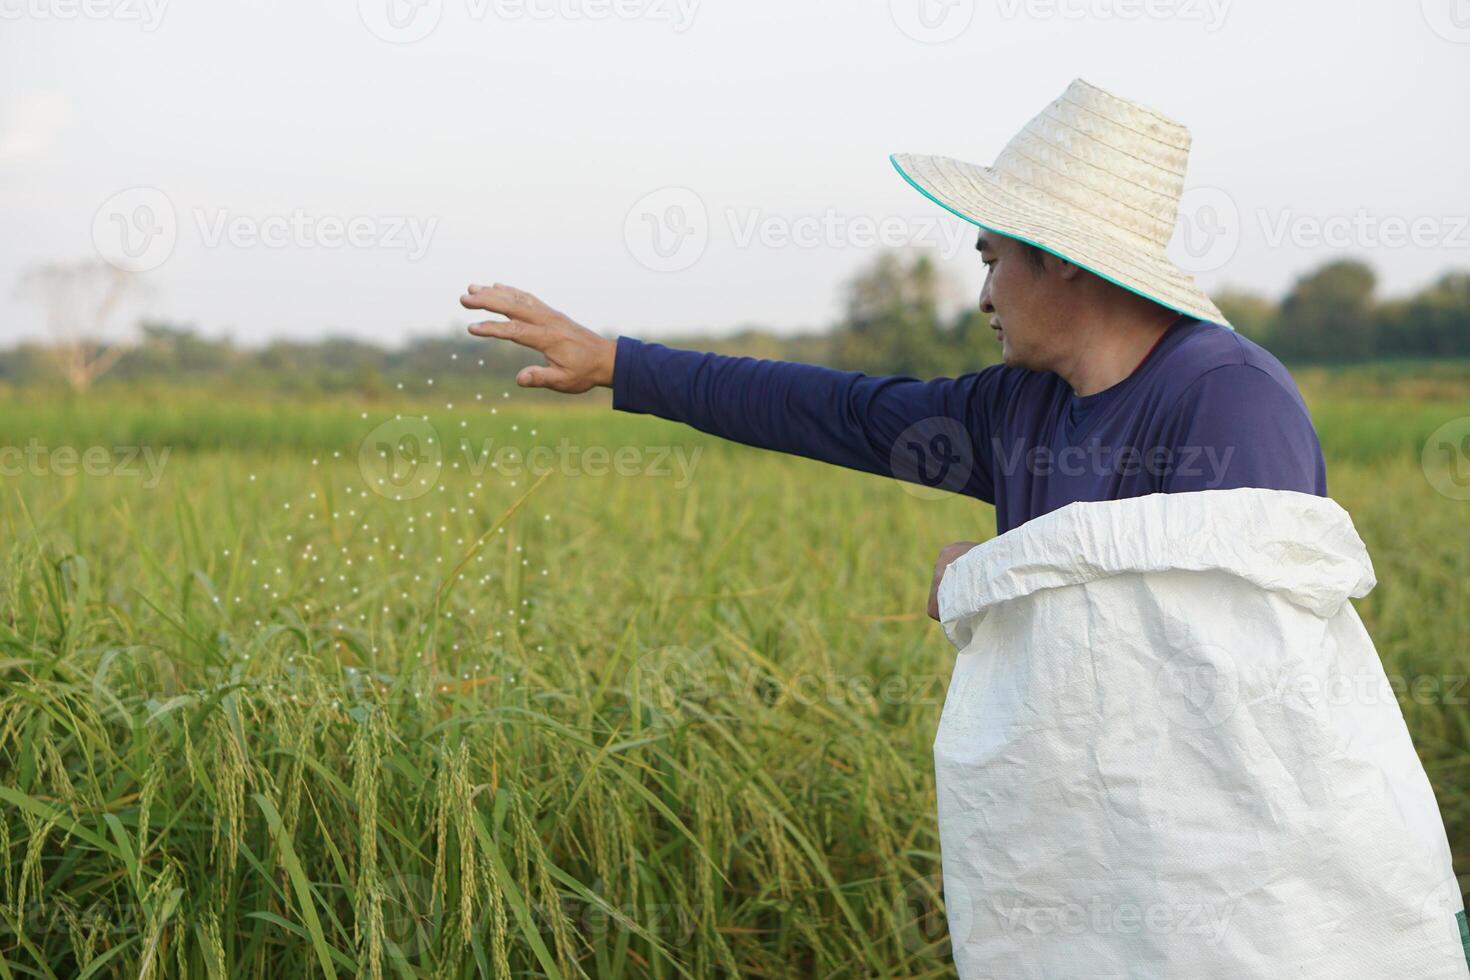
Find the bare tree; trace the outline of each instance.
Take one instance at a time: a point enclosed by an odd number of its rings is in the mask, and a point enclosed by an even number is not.
[[[58,263],[44,265],[24,275],[21,280],[22,290],[38,300],[45,310],[51,343],[49,347],[59,371],[73,390],[84,393],[128,351],[128,343],[104,341],[107,324],[127,298],[142,289],[137,276],[99,260],[83,260],[72,264]]]

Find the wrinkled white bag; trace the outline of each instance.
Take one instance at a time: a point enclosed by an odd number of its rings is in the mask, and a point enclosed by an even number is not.
[[[1349,598],[1365,596],[1376,582],[1368,554],[1347,513],[1329,498],[1248,487],[1070,504],[978,546],[950,566],[939,588],[944,631],[959,651],[934,747],[946,912],[960,976],[1003,980],[1101,978],[1293,978],[1415,980],[1470,977],[1455,915],[1464,910],[1437,804],[1376,651]]]

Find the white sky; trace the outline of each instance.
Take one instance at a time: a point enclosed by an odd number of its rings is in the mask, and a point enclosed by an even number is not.
[[[734,0],[210,0],[0,0],[0,344],[42,333],[42,311],[14,286],[34,264],[116,254],[123,221],[134,219],[175,229],[142,254],[149,298],[134,308],[248,342],[346,332],[385,343],[469,321],[455,302],[466,282],[504,281],[530,289],[598,331],[651,336],[756,323],[785,330],[823,326],[839,313],[843,282],[876,254],[862,236],[882,219],[936,252],[968,302],[982,280],[970,229],[919,196],[889,166],[889,152],[935,152],[988,164],[1012,134],[1078,76],[1163,111],[1192,128],[1192,199],[1217,208],[1196,220],[1227,230],[1197,262],[1206,288],[1233,282],[1278,296],[1297,274],[1335,257],[1366,257],[1389,293],[1411,290],[1451,267],[1470,267],[1464,97],[1470,90],[1470,1],[1347,4],[1325,0]],[[326,247],[311,237],[357,217],[362,244]],[[671,256],[651,252],[648,235],[660,220],[664,235],[693,228]],[[1313,229],[1336,217],[1342,241],[1314,243]],[[395,10],[414,43],[385,42]],[[1382,241],[1417,219],[1419,243]],[[242,236],[288,232],[272,247]],[[770,236],[815,234],[798,245]]]

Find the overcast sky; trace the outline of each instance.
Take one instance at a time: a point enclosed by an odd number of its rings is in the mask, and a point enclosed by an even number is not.
[[[945,215],[901,181],[886,158],[891,151],[938,153],[989,164],[1010,136],[1078,76],[1168,113],[1194,135],[1185,217],[1192,246],[1175,252],[1211,290],[1230,282],[1278,296],[1299,273],[1335,257],[1367,258],[1389,293],[1413,290],[1449,268],[1470,268],[1467,95],[1470,90],[1470,1],[1430,0],[1350,5],[1326,0],[764,0],[210,0],[0,0],[0,343],[43,333],[42,310],[15,285],[27,267],[103,256],[138,269],[148,296],[123,313],[115,328],[146,312],[246,341],[347,333],[387,343],[469,321],[455,301],[468,281],[518,284],[601,332],[655,336],[757,323],[785,331],[824,326],[840,312],[843,283],[886,243],[927,248],[943,263],[967,303],[982,281],[970,226]]]

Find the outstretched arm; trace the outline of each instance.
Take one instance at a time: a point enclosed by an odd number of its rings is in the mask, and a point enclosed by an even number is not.
[[[805,364],[677,350],[623,336],[615,341],[600,336],[520,290],[500,285],[472,288],[460,301],[465,307],[503,314],[508,320],[481,322],[469,329],[478,336],[508,339],[544,353],[548,365],[522,369],[517,384],[576,393],[600,385],[612,387],[614,409],[658,415],[724,438],[993,501],[994,495],[988,436],[999,366],[955,379],[919,380],[901,377],[875,377]]]
[[[876,377],[808,364],[680,350],[624,337],[618,340],[618,364],[613,384],[613,408],[652,415],[683,422],[725,439],[987,499],[991,498],[988,461],[980,465],[967,381],[946,378],[924,381],[903,377]]]

